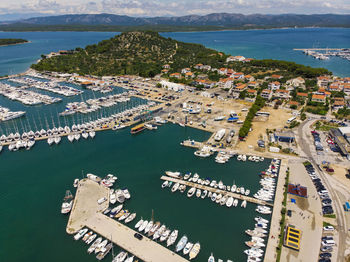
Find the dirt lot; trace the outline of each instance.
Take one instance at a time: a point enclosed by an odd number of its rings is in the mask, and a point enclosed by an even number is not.
[[[346,178],[345,176],[347,172],[345,167],[339,165],[333,164],[332,163],[331,168],[335,169],[334,170],[334,172],[332,176],[335,178],[344,185],[349,188],[350,188],[350,179]]]
[[[240,141],[237,145],[237,149],[244,151],[252,152],[258,149],[257,142],[262,136],[266,142],[267,140],[266,129],[280,129],[284,127],[287,121],[292,115],[289,110],[285,109],[278,109],[276,110],[271,107],[265,107],[259,111],[264,112],[269,112],[271,116],[262,118],[255,118],[252,125],[252,131],[248,135],[246,141]]]

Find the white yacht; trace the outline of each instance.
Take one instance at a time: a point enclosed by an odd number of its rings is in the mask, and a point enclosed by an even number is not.
[[[173,231],[170,235],[167,241],[167,246],[170,246],[175,243],[176,240],[178,236],[178,230],[173,230]]]
[[[175,248],[176,252],[177,252],[181,251],[185,246],[188,240],[187,236],[185,235],[184,235],[177,244],[176,246],[176,250]]]
[[[83,228],[85,229],[81,229],[74,237],[74,240],[79,240],[81,238],[87,233],[88,229],[87,228]]]
[[[190,242],[188,242],[184,248],[183,250],[183,254],[186,255],[190,252],[193,247],[194,244]]]

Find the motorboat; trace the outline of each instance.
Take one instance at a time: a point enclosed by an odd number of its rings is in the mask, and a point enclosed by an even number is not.
[[[171,177],[177,178],[181,178],[181,173],[179,172],[166,171],[165,174]]]
[[[201,195],[201,191],[202,190],[198,189],[196,191],[196,196],[198,199]]]
[[[208,262],[215,262],[215,259],[212,253],[211,254],[209,258],[208,257]]]
[[[149,222],[146,220],[145,221],[144,220],[142,224],[138,229],[138,231],[141,232],[145,229]]]
[[[168,186],[168,181],[165,181],[163,182],[161,187],[164,188]]]
[[[192,197],[196,191],[196,189],[197,188],[193,187],[190,189],[189,190],[187,193],[187,196],[190,197]]]
[[[176,240],[178,236],[178,230],[173,230],[170,235],[168,239],[167,240],[167,246],[170,246],[175,243]]]
[[[154,233],[153,238],[153,240],[155,240],[159,238],[166,229],[166,227],[167,226],[163,225]]]
[[[143,223],[143,219],[141,219],[136,223],[135,227],[136,229],[140,227]]]
[[[200,243],[198,242],[196,243],[195,243],[191,250],[189,254],[189,259],[191,260],[195,258],[198,254],[200,251]]]
[[[190,252],[193,247],[194,244],[190,242],[188,242],[185,246],[183,250],[183,254],[186,255]]]
[[[184,235],[179,241],[177,244],[175,249],[177,253],[178,252],[181,251],[185,246],[187,243],[188,239],[186,235]]]
[[[229,196],[226,202],[226,206],[228,207],[231,207],[233,203],[234,200],[233,197],[230,196],[230,198]]]
[[[162,235],[160,237],[160,241],[162,242],[166,240],[169,236],[171,231],[170,229],[165,229],[167,230],[163,231]]]
[[[118,205],[119,206],[113,208],[110,212],[110,215],[108,216],[113,217],[121,211],[123,207],[123,204],[122,204]]]
[[[89,254],[93,252],[94,252],[94,251],[98,245],[102,242],[102,237],[100,237],[96,239],[93,243],[88,249],[87,251]]]
[[[91,242],[92,244],[92,240],[93,241],[96,239],[97,235],[98,234],[94,234],[88,238],[85,243],[89,245]]]
[[[151,220],[147,225],[145,228],[144,233],[148,233],[151,229],[153,226],[154,222]]]
[[[114,262],[123,262],[126,258],[128,254],[127,252],[122,251],[111,261]]]
[[[81,238],[87,233],[88,229],[86,228],[79,230],[79,232],[74,236],[74,240],[79,240]]]
[[[136,213],[134,213],[130,214],[125,220],[125,223],[128,223],[134,220],[136,216]]]
[[[171,192],[176,192],[178,189],[180,185],[179,183],[175,183],[171,190]]]

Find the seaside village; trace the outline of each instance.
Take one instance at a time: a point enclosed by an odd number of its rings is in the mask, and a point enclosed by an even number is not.
[[[30,125],[25,119],[26,111],[12,112],[7,108],[0,107],[0,121],[7,122],[17,118],[15,131],[1,130],[0,145],[1,150],[7,146],[9,150],[31,149],[37,140],[46,140],[49,145],[59,144],[65,135],[70,142],[77,144],[80,138],[94,138],[98,131],[123,129],[129,127],[132,134],[154,130],[168,121],[186,128],[196,128],[213,133],[207,141],[183,140],[180,145],[193,148],[193,155],[221,164],[234,160],[256,162],[269,161],[268,168],[256,175],[261,189],[254,191],[244,185],[232,184],[226,185],[221,181],[211,180],[196,173],[181,173],[174,169],[160,174],[159,189],[179,194],[184,193],[189,198],[205,199],[225,208],[245,208],[251,204],[256,212],[254,220],[255,226],[244,230],[247,261],[275,261],[279,257],[294,257],[289,261],[316,261],[321,258],[337,261],[338,249],[344,249],[344,233],[339,230],[342,226],[334,214],[340,208],[346,210],[336,214],[350,220],[345,213],[350,207],[348,193],[343,193],[340,199],[334,200],[332,191],[350,187],[350,134],[349,119],[339,117],[343,111],[350,108],[350,77],[319,76],[309,88],[309,81],[300,77],[289,79],[272,71],[261,78],[258,73],[245,75],[230,68],[213,68],[209,65],[197,64],[173,73],[170,64],[165,64],[160,74],[151,79],[134,76],[108,76],[100,77],[61,73],[28,71],[24,74],[5,78],[0,81],[0,94],[9,99],[29,105],[58,103],[57,93],[67,97],[66,109],[55,116],[58,120],[51,123]],[[166,221],[145,220],[127,207],[132,192],[113,187],[120,180],[112,174],[101,177],[90,173],[74,181],[75,196],[68,190],[64,199],[61,212],[69,215],[66,233],[74,235],[74,240],[81,240],[88,244],[87,251],[101,261],[113,248],[113,242],[124,250],[114,257],[112,261],[182,261],[195,260],[201,249],[200,239],[190,239],[189,234],[165,226]],[[146,103],[133,105],[108,113],[102,109],[129,103],[132,97],[143,99]],[[88,90],[102,96],[79,102],[69,102],[69,97],[80,96]],[[241,56],[229,56],[227,62],[251,63],[252,59]],[[208,262],[224,261],[212,250]],[[122,87],[125,91],[118,94],[108,94],[118,87]],[[96,111],[94,117],[78,118],[77,114],[84,115]],[[216,81],[209,79],[212,72],[220,76]],[[44,90],[54,95],[41,95],[36,89]],[[76,117],[70,124],[64,120],[67,116]],[[333,182],[327,181],[331,175]],[[235,261],[233,257],[225,260]]]

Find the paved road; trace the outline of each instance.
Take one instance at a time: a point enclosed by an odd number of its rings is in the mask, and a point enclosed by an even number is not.
[[[301,149],[305,154],[307,159],[315,166],[315,170],[318,175],[322,180],[328,190],[333,201],[333,207],[335,211],[337,219],[339,238],[338,248],[337,261],[345,261],[346,238],[347,238],[348,227],[346,223],[346,219],[343,208],[342,204],[335,188],[331,183],[328,178],[324,173],[322,169],[318,168],[317,169],[318,165],[316,161],[316,157],[311,151],[310,146],[313,146],[313,141],[309,140],[307,135],[309,134],[311,130],[309,127],[316,119],[305,120],[299,127],[298,130],[298,136],[300,140],[299,144]],[[334,183],[334,179],[332,182]]]

